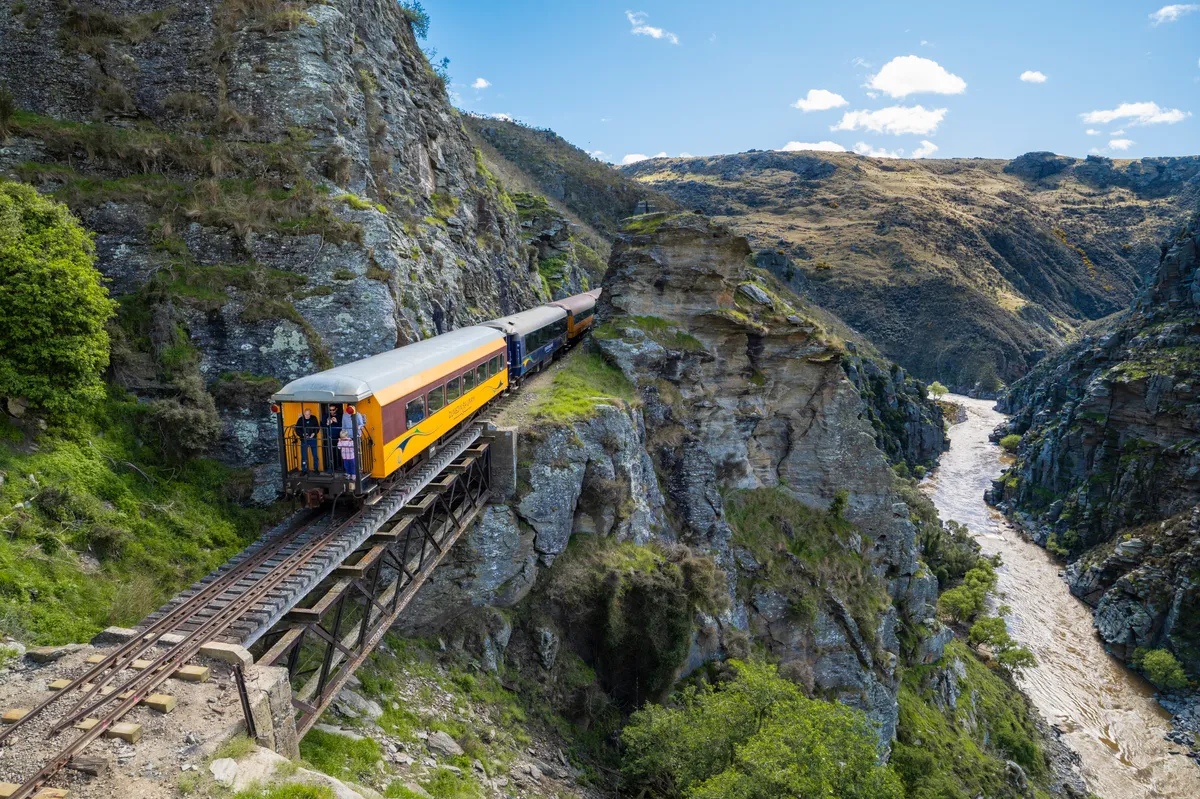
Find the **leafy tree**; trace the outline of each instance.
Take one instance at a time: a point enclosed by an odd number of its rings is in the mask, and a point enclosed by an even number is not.
[[[0,284],[5,288],[0,294],[0,396],[27,398],[33,406],[55,413],[65,412],[81,402],[100,400],[105,395],[101,374],[109,363],[109,340],[105,325],[116,310],[94,266],[94,244],[64,205],[43,197],[29,185],[0,181]]]
[[[939,598],[938,607],[945,614],[959,622],[969,621],[979,615],[985,608],[987,594],[995,587],[997,580],[992,562],[985,558],[977,558],[976,565],[965,574],[961,585],[947,591]]]
[[[901,799],[902,786],[890,767],[879,765],[875,734],[865,715],[840,704],[807,699],[795,684],[779,676],[773,665],[731,661],[735,676],[721,685],[686,688],[671,707],[648,705],[634,714],[621,736],[626,748],[622,772],[632,787],[651,788],[663,794],[691,799],[783,799],[787,797],[840,797],[844,799]]]
[[[1169,689],[1180,689],[1186,687],[1188,683],[1187,677],[1180,663],[1172,653],[1165,649],[1157,649],[1141,654],[1140,665],[1147,679],[1159,687]]]
[[[944,385],[937,381],[935,381],[928,386],[929,393],[933,394],[935,398],[940,398],[949,393],[949,389]]]
[[[401,2],[400,5],[401,12],[410,23],[415,36],[419,39],[423,40],[427,38],[430,22],[428,14],[418,0],[411,2]]]
[[[974,646],[985,644],[992,649],[1001,668],[1012,674],[1022,669],[1036,665],[1036,659],[1029,650],[1018,645],[1008,632],[1002,609],[1001,616],[983,618],[973,624],[969,632],[969,642]]]

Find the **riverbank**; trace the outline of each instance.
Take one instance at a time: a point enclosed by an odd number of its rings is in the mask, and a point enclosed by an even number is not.
[[[1037,657],[1039,666],[1025,670],[1018,683],[1048,723],[1080,757],[1080,767],[1089,790],[1107,799],[1151,799],[1200,795],[1200,768],[1185,756],[1182,747],[1164,739],[1173,731],[1169,715],[1154,699],[1154,688],[1106,653],[1094,633],[1090,609],[1070,594],[1052,555],[1029,541],[1015,526],[983,501],[983,494],[1003,469],[1002,451],[987,438],[1004,419],[990,401],[950,395],[949,400],[964,407],[967,418],[950,429],[951,449],[943,455],[940,466],[921,486],[937,507],[942,518],[967,524],[987,555],[1000,554],[1005,565],[998,570],[1000,602],[1011,606],[1010,633]]]

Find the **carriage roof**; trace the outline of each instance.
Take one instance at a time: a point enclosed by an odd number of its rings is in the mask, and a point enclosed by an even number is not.
[[[569,297],[549,303],[550,305],[562,308],[574,314],[594,308],[602,290],[598,288],[594,290]]]
[[[566,311],[559,307],[544,305],[533,309],[482,323],[483,325],[503,331],[507,334],[526,335],[542,328],[549,324],[566,318]]]
[[[503,335],[492,327],[477,325],[442,334],[425,340],[294,380],[271,397],[276,402],[356,402],[421,374],[457,357],[467,355],[481,347],[503,341]]]

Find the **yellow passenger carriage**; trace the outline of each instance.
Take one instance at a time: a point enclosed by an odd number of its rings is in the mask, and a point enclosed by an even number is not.
[[[373,493],[421,459],[431,447],[456,430],[509,388],[505,335],[496,329],[475,325],[292,381],[272,396],[280,443],[280,459],[285,495],[304,494],[310,505],[343,493],[361,496]]]

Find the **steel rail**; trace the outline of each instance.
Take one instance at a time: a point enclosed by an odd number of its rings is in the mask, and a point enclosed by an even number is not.
[[[280,552],[318,521],[311,513],[293,527],[280,532],[257,550],[178,605],[136,637],[131,639],[66,686],[40,702],[19,720],[0,731],[0,744],[23,726],[34,719],[56,702],[82,685],[94,684],[81,701],[85,702],[106,686],[115,675],[126,668],[148,649],[154,646],[180,622],[184,621],[216,595],[220,595]]]
[[[144,687],[141,683],[152,682],[156,686],[167,678],[169,674],[156,681],[161,666],[170,665],[173,671],[179,664],[175,662],[188,660],[207,642],[225,630],[284,581],[292,576],[332,540],[338,537],[343,530],[358,519],[360,514],[356,513],[340,524],[311,539],[285,558],[251,588],[220,609],[153,663],[108,695],[85,707],[82,701],[51,729],[51,735],[60,732],[127,691],[138,691]]]
[[[56,724],[51,733],[57,733],[107,703],[110,698],[125,698],[50,760],[44,767],[11,794],[10,799],[27,799],[70,762],[72,758],[100,736],[152,691],[168,679],[182,663],[186,663],[206,642],[239,619],[241,615],[307,563],[346,528],[357,520],[360,514],[356,513],[340,525],[315,537],[274,567],[269,575],[210,618],[161,657],[126,683],[88,707],[77,710]]]

